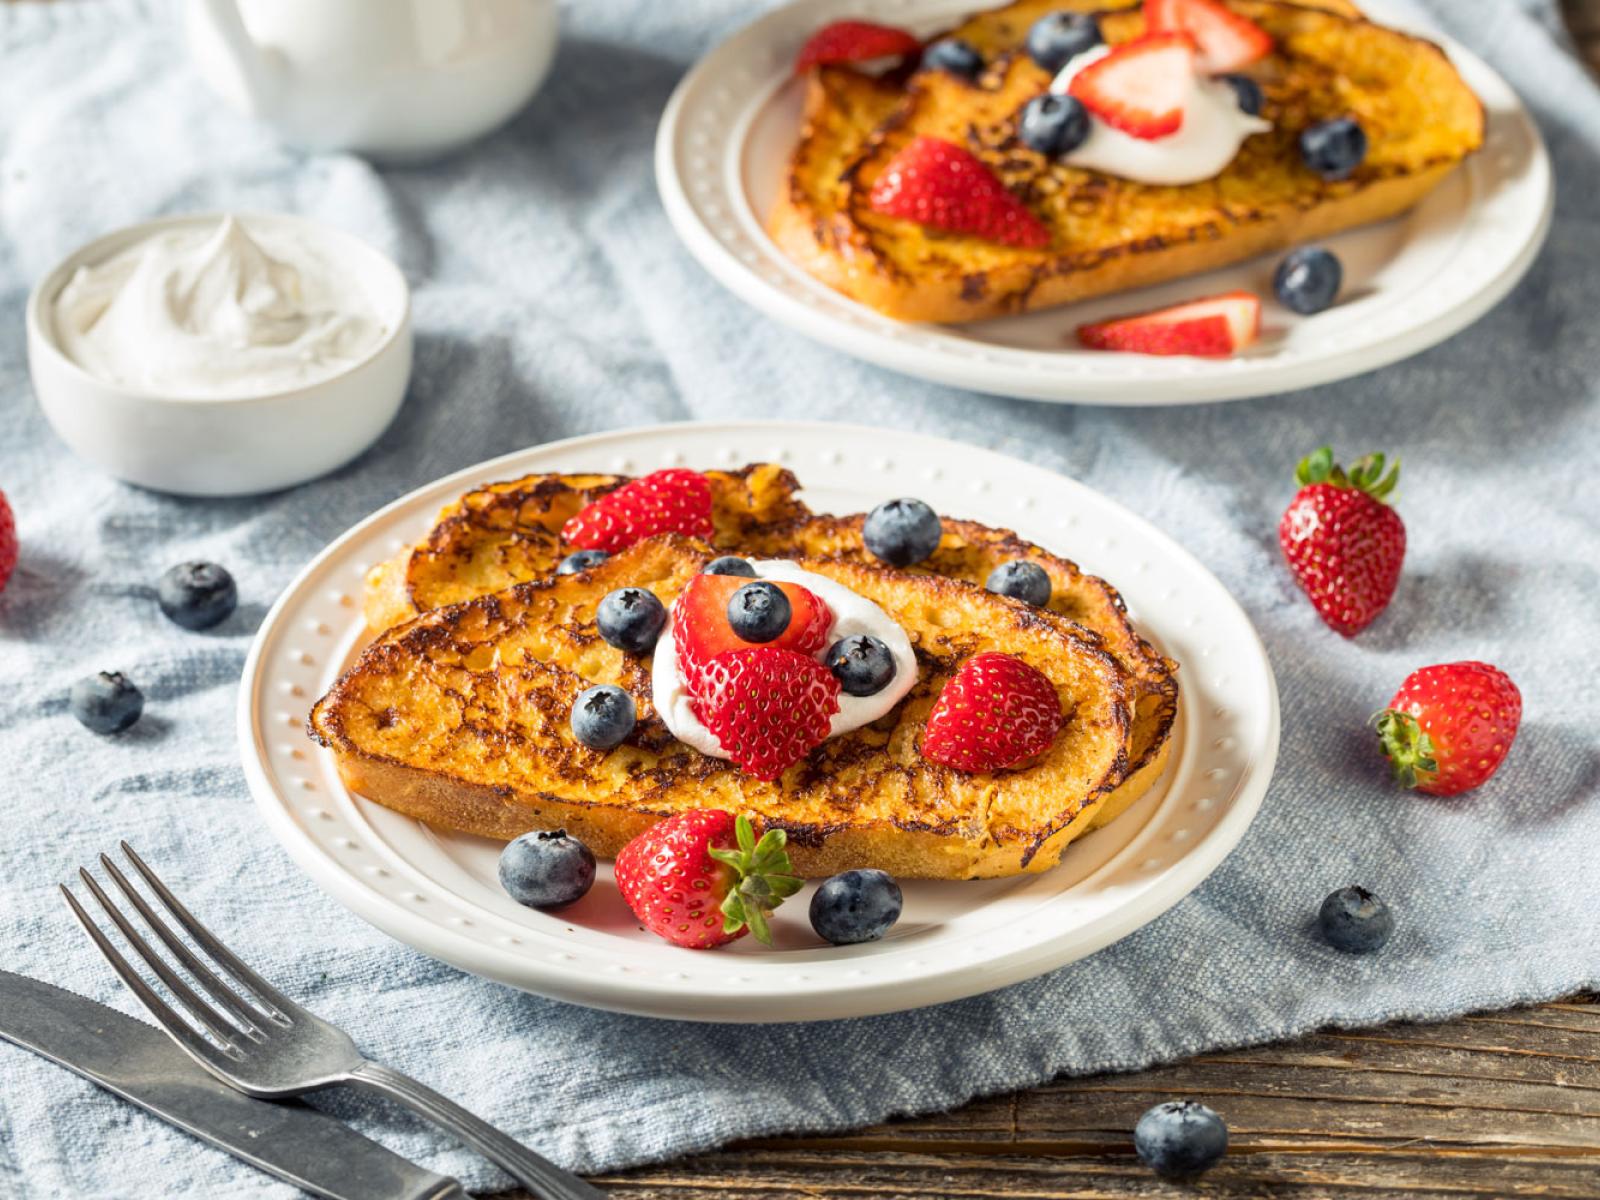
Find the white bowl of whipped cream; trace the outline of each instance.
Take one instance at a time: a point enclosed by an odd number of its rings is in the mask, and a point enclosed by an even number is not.
[[[412,360],[409,288],[395,263],[357,237],[304,218],[271,214],[203,214],[166,218],[124,228],[81,247],[44,276],[30,296],[26,315],[30,372],[41,408],[57,433],[82,459],[130,483],[172,493],[212,496],[253,494],[285,488],[323,475],[354,458],[374,442],[394,418],[404,397]]]

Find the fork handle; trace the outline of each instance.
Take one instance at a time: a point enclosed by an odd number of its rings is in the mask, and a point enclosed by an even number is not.
[[[553,1164],[450,1099],[406,1075],[382,1065],[366,1061],[352,1071],[346,1080],[399,1102],[448,1131],[501,1167],[542,1200],[605,1200],[604,1194],[570,1173]]]

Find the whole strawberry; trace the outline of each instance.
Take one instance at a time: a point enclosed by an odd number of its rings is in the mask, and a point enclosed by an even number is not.
[[[748,774],[771,782],[829,736],[832,716],[839,711],[840,682],[825,664],[805,654],[771,645],[720,652],[703,667],[691,697],[696,715],[717,738],[723,751]]]
[[[696,471],[679,468],[657,471],[632,481],[598,498],[563,524],[562,537],[573,546],[613,553],[649,536],[671,532],[707,538],[713,533],[711,488],[708,479]]]
[[[1386,501],[1398,481],[1400,462],[1396,459],[1385,476],[1385,456],[1375,452],[1355,462],[1348,473],[1334,462],[1331,448],[1323,447],[1299,462],[1296,477],[1301,486],[1280,520],[1278,540],[1297,582],[1328,626],[1346,637],[1354,636],[1378,617],[1389,604],[1400,577],[1406,542],[1404,523]]]
[[[1522,702],[1519,690],[1505,673],[1487,663],[1467,661],[1425,667],[1410,674],[1376,720],[1382,751],[1391,764],[1397,781],[1406,787],[1441,796],[1453,795],[1481,785],[1497,771],[1514,741],[1520,724]]]
[[[869,193],[869,206],[876,212],[950,232],[1020,247],[1039,248],[1050,244],[1049,230],[974,154],[949,141],[924,135],[914,138],[887,163]]]
[[[20,553],[13,512],[3,491],[0,491],[0,591],[3,591],[16,565]]]
[[[675,945],[701,950],[727,944],[749,932],[764,944],[772,944],[768,920],[772,911],[804,885],[794,874],[785,848],[784,830],[767,830],[757,842],[749,819],[719,810],[695,810],[663,820],[625,844],[613,864],[616,883],[628,907],[648,929]]]
[[[966,772],[994,771],[1018,765],[1048,750],[1062,724],[1059,697],[1053,684],[1040,671],[1019,659],[999,652],[984,652],[967,659],[945,686],[931,710],[923,736],[921,753],[925,759]]]

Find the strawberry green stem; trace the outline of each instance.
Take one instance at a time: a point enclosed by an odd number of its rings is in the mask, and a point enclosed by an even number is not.
[[[1396,781],[1406,788],[1418,787],[1420,773],[1430,775],[1439,770],[1432,740],[1412,715],[1395,709],[1386,709],[1378,714],[1374,719],[1383,752],[1390,762]]]
[[[1319,448],[1300,461],[1296,473],[1296,481],[1301,487],[1324,482],[1339,488],[1352,488],[1363,492],[1377,501],[1385,502],[1397,485],[1400,471],[1400,460],[1396,458],[1390,462],[1382,452],[1374,452],[1356,460],[1347,471],[1335,461],[1331,447],[1324,446]],[[1385,465],[1390,469],[1385,476]]]
[[[721,906],[724,917],[723,931],[731,935],[746,927],[760,943],[772,945],[768,917],[783,901],[803,887],[803,880],[795,876],[786,849],[786,831],[770,828],[757,842],[749,819],[741,815],[735,821],[737,849],[709,848],[708,854],[735,870],[737,882],[729,891]]]

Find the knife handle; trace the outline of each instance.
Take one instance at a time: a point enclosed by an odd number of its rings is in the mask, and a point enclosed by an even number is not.
[[[368,1060],[348,1074],[347,1081],[395,1100],[448,1131],[501,1167],[542,1200],[605,1200],[604,1194],[553,1164],[450,1099],[406,1075]]]

